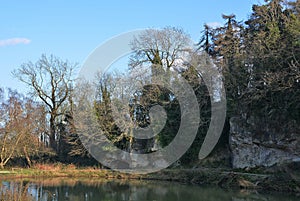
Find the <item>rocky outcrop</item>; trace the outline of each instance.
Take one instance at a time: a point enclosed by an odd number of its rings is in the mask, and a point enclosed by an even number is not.
[[[274,123],[265,119],[252,117],[248,118],[244,117],[233,117],[230,121],[230,132],[229,141],[232,157],[231,155],[233,168],[251,168],[264,166],[265,167],[269,167],[274,165],[300,161],[300,126],[294,121],[285,122],[285,121]]]

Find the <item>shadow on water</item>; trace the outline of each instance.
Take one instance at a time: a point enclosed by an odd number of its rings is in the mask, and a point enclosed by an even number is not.
[[[276,201],[294,201],[299,200],[299,197],[294,197],[290,195],[284,195],[280,194],[276,195],[266,194],[266,195],[248,191],[228,191],[218,188],[183,185],[174,183],[130,180],[110,180],[88,179],[55,178],[57,179],[32,180],[18,180],[2,181],[0,184],[0,192],[6,192],[17,186],[24,188],[34,201],[113,201],[117,200],[120,201],[124,200],[137,201],[196,201],[200,200],[211,201],[263,201],[269,200]]]

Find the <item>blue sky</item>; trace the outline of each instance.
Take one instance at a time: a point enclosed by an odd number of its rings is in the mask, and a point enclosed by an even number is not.
[[[221,14],[236,14],[238,20],[245,20],[251,14],[251,8],[253,4],[259,4],[264,1],[254,0],[211,0],[207,1],[197,0],[189,0],[183,1],[171,0],[154,0],[150,1],[136,0],[132,0],[80,1],[72,0],[60,1],[56,0],[34,1],[0,0],[0,80],[1,78],[0,87],[8,87],[22,91],[26,91],[25,85],[12,77],[11,72],[25,62],[31,61],[35,62],[44,53],[48,55],[53,54],[63,59],[82,64],[87,56],[100,44],[112,37],[121,33],[136,29],[147,28],[162,28],[166,26],[182,27],[191,37],[194,41],[198,41],[204,23],[222,23]]]

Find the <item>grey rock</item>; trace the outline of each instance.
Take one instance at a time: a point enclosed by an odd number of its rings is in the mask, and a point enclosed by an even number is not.
[[[229,143],[231,151],[232,164],[233,168],[244,168],[265,167],[269,167],[278,164],[283,164],[300,160],[300,129],[296,122],[285,122],[269,123],[272,122],[265,119],[253,117],[234,117],[230,119],[230,130]]]

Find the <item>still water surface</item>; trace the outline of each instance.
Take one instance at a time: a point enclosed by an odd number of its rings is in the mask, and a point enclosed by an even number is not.
[[[164,182],[129,181],[117,180],[104,180],[82,179],[46,179],[44,180],[17,180],[3,181],[0,183],[0,187],[2,191],[22,186],[23,190],[32,195],[34,201],[40,201],[201,201],[264,201],[268,200],[273,201],[299,201],[300,197],[279,193],[265,194],[258,193],[254,191],[228,191],[218,188],[195,186]]]

